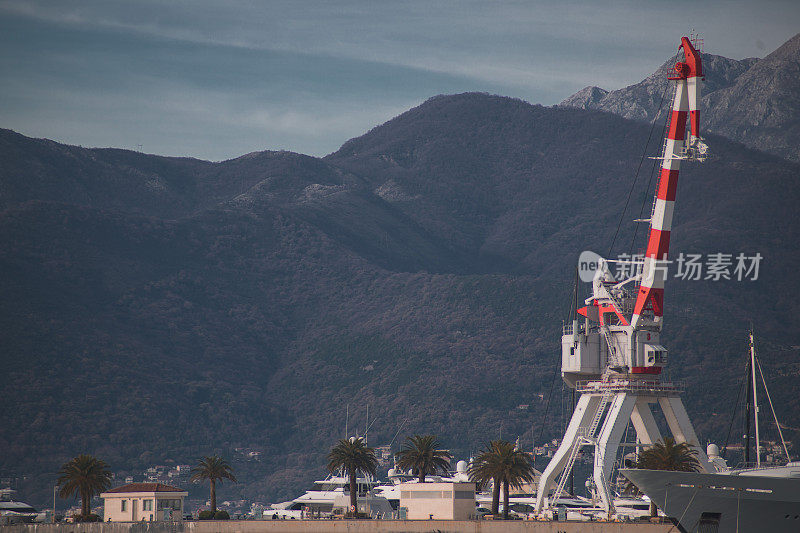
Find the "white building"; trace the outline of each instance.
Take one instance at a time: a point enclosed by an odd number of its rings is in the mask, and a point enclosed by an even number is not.
[[[475,518],[475,482],[442,482],[440,483],[403,483],[399,485],[400,491],[400,509],[406,508],[406,519],[431,519],[466,520]]]
[[[189,493],[178,488],[159,483],[130,483],[110,490],[99,495],[104,499],[104,520],[115,522],[135,522],[142,521],[177,520],[182,519],[184,508],[184,499]]]

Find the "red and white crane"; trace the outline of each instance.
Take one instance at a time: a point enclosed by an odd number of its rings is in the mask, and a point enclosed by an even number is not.
[[[650,232],[644,259],[643,274],[630,323],[634,328],[646,324],[660,325],[663,315],[663,307],[665,268],[659,268],[658,262],[667,260],[680,165],[681,159],[703,160],[707,149],[699,134],[699,112],[697,108],[700,95],[700,86],[703,74],[701,57],[688,38],[683,37],[680,47],[685,55],[685,60],[675,65],[675,76],[668,78],[676,81],[676,90],[671,113],[669,129],[665,140],[663,160],[656,195],[650,221]],[[690,130],[688,137],[686,132],[687,112],[689,116]]]
[[[682,160],[704,161],[707,148],[700,136],[698,106],[703,75],[701,56],[690,38],[683,37],[678,51],[684,59],[677,62],[670,80],[674,80],[676,90],[661,158],[662,163],[650,220],[650,231],[643,261],[630,263],[626,279],[616,279],[608,266],[614,260],[599,258],[592,284],[592,295],[576,313],[572,324],[565,326],[562,336],[562,377],[567,384],[581,393],[561,444],[540,478],[537,497],[537,511],[556,504],[579,452],[585,446],[594,447],[594,483],[603,506],[611,513],[614,507],[609,482],[621,439],[629,421],[634,425],[639,445],[650,445],[662,438],[649,405],[659,404],[675,441],[688,443],[696,449],[702,466],[710,472],[713,468],[700,444],[681,400],[679,386],[661,380],[661,372],[667,361],[667,351],[660,343],[664,304],[664,284],[680,164]],[[687,133],[687,117],[690,125]]]

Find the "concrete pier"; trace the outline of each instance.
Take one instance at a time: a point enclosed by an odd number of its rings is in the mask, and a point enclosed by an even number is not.
[[[85,523],[79,524],[27,524],[0,526],[0,533],[295,533],[494,533],[668,533],[672,524],[593,522],[559,522],[474,520],[466,521],[436,520],[258,520],[249,521],[231,520],[222,521]]]

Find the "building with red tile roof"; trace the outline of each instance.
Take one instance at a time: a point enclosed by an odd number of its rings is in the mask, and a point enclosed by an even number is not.
[[[125,522],[153,521],[182,519],[184,507],[184,500],[188,493],[179,488],[161,483],[149,483],[130,483],[108,490],[100,495],[104,500],[104,521]]]

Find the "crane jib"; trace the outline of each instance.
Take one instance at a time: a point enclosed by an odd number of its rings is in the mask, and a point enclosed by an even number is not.
[[[650,229],[642,273],[631,322],[634,327],[641,325],[645,317],[660,327],[663,315],[664,289],[666,270],[660,262],[668,260],[670,236],[681,160],[698,158],[704,151],[699,134],[699,115],[697,107],[699,100],[702,75],[702,62],[699,54],[685,36],[680,43],[686,60],[675,64],[675,74],[671,79],[676,81],[676,90],[670,117],[670,123],[663,150],[662,161],[650,224]],[[687,117],[689,121],[689,134],[687,140]]]

